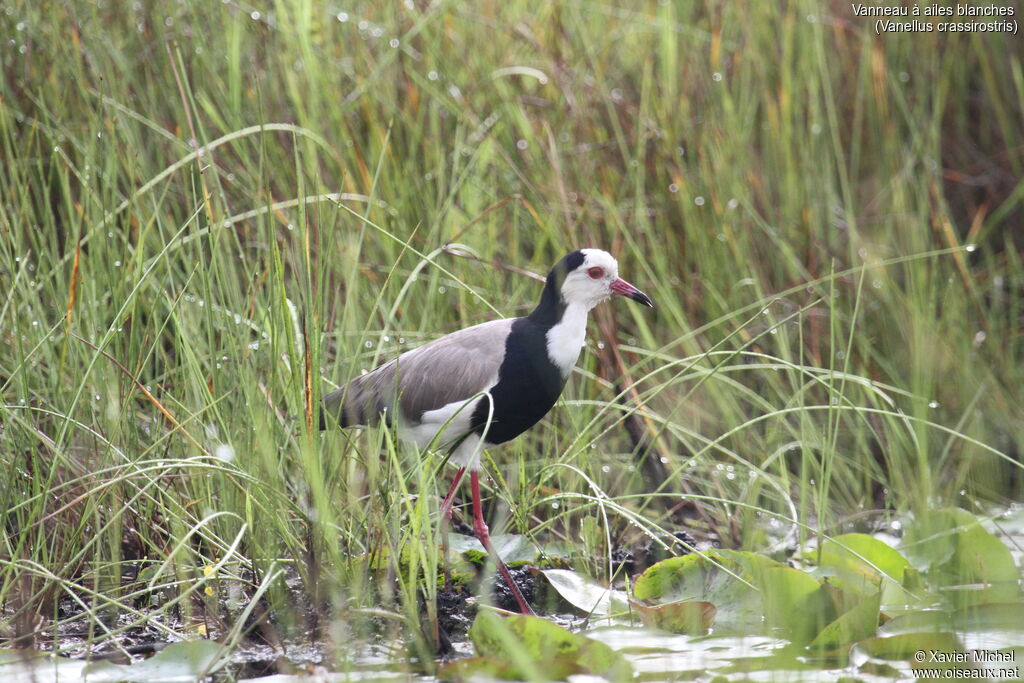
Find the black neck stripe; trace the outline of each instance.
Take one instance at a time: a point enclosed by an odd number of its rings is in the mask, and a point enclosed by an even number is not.
[[[560,321],[565,311],[566,305],[561,296],[561,287],[568,274],[581,266],[585,260],[585,256],[582,251],[576,250],[567,255],[553,267],[547,277],[541,299],[538,305],[528,317],[535,323],[544,327],[552,327]]]

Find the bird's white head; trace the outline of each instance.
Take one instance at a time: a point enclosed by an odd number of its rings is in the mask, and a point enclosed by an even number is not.
[[[635,287],[619,277],[617,260],[610,254],[600,249],[586,248],[568,255],[563,261],[568,268],[560,289],[562,300],[569,305],[576,303],[583,304],[588,311],[614,294],[622,295],[649,306],[653,307],[653,303],[648,296]]]

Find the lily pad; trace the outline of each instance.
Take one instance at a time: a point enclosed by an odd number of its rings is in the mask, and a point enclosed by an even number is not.
[[[834,569],[836,574],[846,582],[868,594],[876,592],[881,588],[883,605],[906,604],[914,599],[904,587],[906,570],[912,566],[899,551],[880,540],[867,534],[852,533],[842,535],[826,541],[822,546],[820,557],[820,567]]]
[[[605,644],[568,631],[544,619],[532,616],[520,615],[503,618],[491,612],[481,611],[468,632],[478,655],[507,665],[494,670],[517,679],[538,680],[560,680],[566,678],[567,672],[595,674],[612,681],[629,681],[633,675],[632,669],[623,657]]]
[[[222,666],[225,661],[221,656],[223,652],[223,646],[207,639],[173,643],[157,654],[145,660],[129,665],[120,665],[107,662],[95,662],[87,666],[83,672],[85,679],[90,683],[118,683],[122,682],[181,683],[187,681],[194,681],[213,672]]]
[[[1024,621],[1021,617],[1024,612],[1024,602],[1014,603],[991,603],[969,606],[955,613],[953,618],[958,630],[971,631],[1015,631],[1024,635]],[[1024,643],[1024,636],[1020,639]]]
[[[716,632],[747,634],[762,631],[758,626],[764,624],[764,607],[761,593],[756,585],[755,575],[762,575],[767,568],[784,566],[766,557],[743,551],[713,550],[702,555],[697,553],[668,559],[649,567],[634,583],[634,595],[635,599],[662,604],[683,601],[708,601],[716,607],[715,624]]]
[[[497,534],[490,537],[492,545],[498,554],[506,564],[512,564],[520,562],[532,562],[535,557],[534,546],[526,536],[515,534]],[[461,553],[475,551],[482,554],[487,552],[476,537],[457,534],[449,534],[449,548],[456,553]]]
[[[1020,594],[1019,582],[1020,575],[1009,549],[998,539],[986,530],[972,514],[960,509],[941,509],[927,512],[916,519],[907,528],[903,544],[904,555],[916,566],[926,572],[927,579],[934,586],[943,588],[957,606],[984,603],[1015,602]]]
[[[859,604],[837,618],[822,629],[810,644],[811,648],[821,650],[833,650],[872,636],[876,634],[878,628],[880,613],[881,593],[879,592],[866,598]]]
[[[822,546],[821,565],[828,565],[847,570],[852,574],[860,575],[873,583],[879,574],[883,574],[898,582],[902,581],[904,569],[911,565],[899,551],[873,536],[859,533],[842,534],[826,541]]]
[[[563,599],[584,613],[599,616],[607,616],[614,613],[626,612],[628,604],[628,598],[624,591],[607,588],[586,579],[575,571],[563,569],[548,569],[540,571]]]
[[[958,644],[954,636],[946,632],[920,632],[916,633],[905,633],[893,636],[877,637],[862,640],[857,644],[857,648],[869,656],[875,658],[893,661],[898,660],[910,660],[923,651],[951,652],[957,650]]]
[[[0,679],[6,683],[38,683],[44,681],[56,683],[75,683],[82,680],[82,671],[87,666],[85,662],[22,649],[0,649]]]
[[[823,590],[832,602],[833,610],[836,615],[843,614],[857,606],[869,595],[878,593],[877,587],[869,591],[865,591],[835,576],[826,576],[821,582]]]
[[[947,610],[935,609],[927,609],[910,612],[896,616],[879,628],[878,635],[883,636],[902,635],[907,634],[931,632],[939,633],[954,632],[956,628],[953,613]]]
[[[810,642],[837,613],[831,599],[818,580],[803,571],[781,565],[761,568],[753,578],[761,593],[767,626],[796,643],[803,644]]]
[[[704,635],[710,630],[717,610],[712,603],[705,601],[680,601],[651,606],[631,600],[630,604],[639,615],[644,626],[657,628],[674,633],[693,635]]]
[[[460,681],[467,680],[520,680],[526,677],[511,663],[490,657],[469,657],[448,662],[441,667],[438,673],[440,679]],[[545,671],[546,680],[566,680],[570,676],[586,672],[576,663],[565,659],[552,663],[551,668]]]

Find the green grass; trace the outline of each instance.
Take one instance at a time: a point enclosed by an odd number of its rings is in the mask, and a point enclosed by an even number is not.
[[[308,625],[295,597],[319,608],[321,630],[340,668],[356,642],[384,624],[415,634],[421,608],[419,573],[437,571],[436,506],[449,478],[439,456],[421,458],[384,431],[318,433],[314,424],[320,394],[437,333],[532,308],[541,287],[518,268],[541,274],[571,247],[597,245],[616,253],[624,276],[655,298],[656,312],[615,301],[598,310],[579,369],[552,415],[521,439],[492,453],[494,527],[576,546],[578,567],[605,577],[609,550],[655,529],[688,527],[729,547],[766,549],[769,516],[809,533],[848,531],[943,503],[985,512],[1021,500],[1024,279],[1020,226],[1024,216],[1024,77],[1019,40],[1010,34],[877,36],[844,3],[810,2],[612,5],[593,3],[410,4],[386,9],[158,2],[130,11],[115,3],[16,3],[0,16],[0,205],[0,503],[6,528],[0,551],[1,639],[51,639],[62,621],[57,605],[70,596],[90,613],[89,645],[115,648],[119,613],[166,634],[238,634],[255,602],[218,594],[241,583],[246,598],[261,589],[285,633]]]

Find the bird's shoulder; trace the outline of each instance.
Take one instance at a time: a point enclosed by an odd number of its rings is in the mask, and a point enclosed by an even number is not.
[[[454,402],[463,401],[491,387],[496,382],[505,352],[505,343],[516,319],[499,319],[460,329],[405,352],[391,361],[356,380],[361,386],[375,385],[375,393],[383,395],[397,389],[404,414],[414,421],[425,412],[437,409]]]
[[[460,349],[472,350],[483,354],[494,353],[499,351],[503,353],[504,342],[517,318],[507,318],[489,321],[458,330],[428,342],[404,353],[396,359],[400,362],[422,356],[429,356],[439,353]]]

